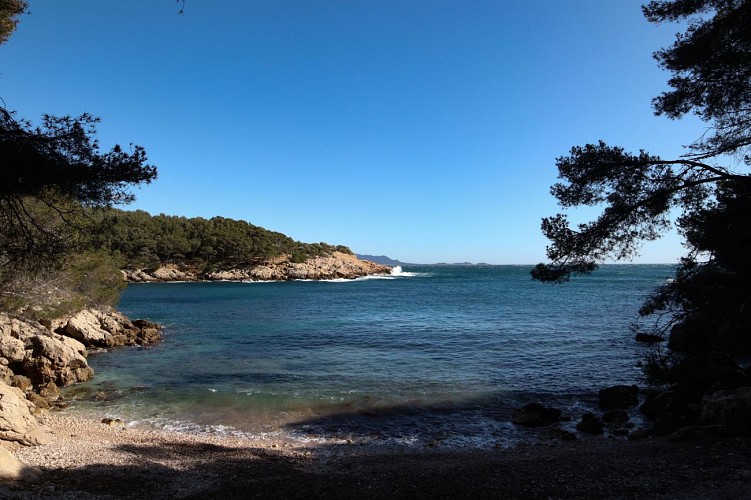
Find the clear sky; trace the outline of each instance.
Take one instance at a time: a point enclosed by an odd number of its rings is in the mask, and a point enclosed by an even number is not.
[[[23,16],[17,31],[0,50],[0,94],[8,108],[37,123],[43,113],[76,115],[86,111],[102,118],[98,137],[103,148],[131,143],[143,145],[160,178],[136,192],[137,201],[128,208],[188,217],[220,215],[247,221],[303,241],[349,245],[357,253],[383,254],[409,262],[442,262],[536,263],[543,260],[547,240],[539,233],[540,219],[559,211],[548,189],[556,180],[555,159],[574,146],[602,139],[634,151],[641,148],[666,157],[681,154],[681,146],[699,138],[704,128],[695,118],[676,121],[654,116],[649,102],[665,87],[668,74],[659,69],[650,54],[671,43],[680,26],[647,24],[640,11],[642,1],[622,0],[429,0],[187,0],[184,16],[173,0],[30,0],[31,15]],[[684,252],[676,236],[646,246],[638,262],[673,262]]]

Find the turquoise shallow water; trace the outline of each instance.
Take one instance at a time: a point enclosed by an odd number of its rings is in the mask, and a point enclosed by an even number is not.
[[[91,356],[90,362],[97,373],[93,381],[70,390],[79,398],[73,410],[123,418],[134,424],[193,432],[236,433],[317,442],[348,440],[371,443],[440,444],[451,446],[484,446],[508,443],[521,435],[508,421],[511,408],[537,398],[575,411],[588,408],[597,389],[609,384],[638,382],[642,374],[637,365],[645,348],[635,343],[628,326],[637,319],[637,307],[649,292],[672,275],[673,266],[606,266],[591,276],[556,286],[531,281],[527,266],[447,267],[415,267],[393,277],[331,282],[133,284],[127,288],[118,307],[132,318],[148,318],[163,323],[165,342],[149,349],[128,348]]]

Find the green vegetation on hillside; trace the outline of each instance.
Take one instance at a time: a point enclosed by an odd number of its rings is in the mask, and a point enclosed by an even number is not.
[[[126,211],[115,209],[107,209],[97,213],[96,217],[99,230],[92,236],[91,247],[104,250],[121,259],[124,267],[134,269],[154,269],[163,263],[183,263],[206,268],[222,268],[260,263],[287,254],[294,262],[302,262],[312,257],[330,254],[336,251],[351,254],[351,250],[344,246],[334,246],[324,243],[300,243],[281,233],[267,230],[244,221],[215,216],[210,219],[161,215],[153,216],[144,211]]]

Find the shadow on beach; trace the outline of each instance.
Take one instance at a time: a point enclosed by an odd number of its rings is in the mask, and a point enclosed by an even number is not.
[[[555,441],[537,445],[523,445],[507,449],[469,450],[330,444],[300,448],[268,448],[241,446],[231,440],[206,442],[199,437],[191,440],[179,435],[155,434],[145,438],[136,431],[124,430],[119,434],[113,430],[111,452],[124,458],[119,465],[95,463],[77,467],[44,467],[38,481],[0,488],[0,496],[11,498],[332,498],[654,498],[751,498],[751,440],[747,438],[721,438],[714,436],[700,436],[685,442],[670,442],[661,437],[631,442],[598,437],[563,443]],[[376,415],[346,414],[329,417],[339,426],[363,418],[388,420],[411,410],[396,406]],[[303,422],[298,425],[317,425],[321,422]]]

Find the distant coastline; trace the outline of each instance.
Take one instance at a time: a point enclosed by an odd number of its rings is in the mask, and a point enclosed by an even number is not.
[[[415,263],[403,262],[397,259],[393,259],[385,255],[355,254],[358,259],[364,260],[391,267],[400,266],[479,266],[481,267],[494,265],[493,264],[483,263],[460,262],[458,263],[447,263],[443,262],[437,263]]]

